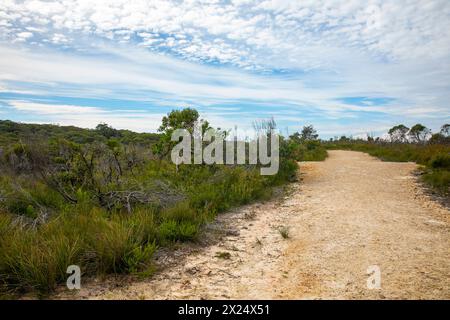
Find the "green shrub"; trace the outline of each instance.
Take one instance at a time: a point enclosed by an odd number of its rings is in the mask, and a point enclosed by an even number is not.
[[[13,214],[18,215],[24,215],[28,216],[28,215],[33,213],[33,206],[27,199],[23,198],[18,195],[17,196],[16,198],[9,198],[6,202],[5,200],[4,205],[7,211]]]
[[[301,141],[290,140],[288,141],[282,141],[280,153],[286,155],[286,157],[297,161],[322,161],[326,159],[327,155],[327,151],[324,145],[320,141],[316,140],[305,141],[301,142]]]
[[[188,221],[183,221],[178,223],[173,220],[167,220],[162,223],[159,228],[159,236],[162,243],[193,240],[197,236],[199,229],[199,225]]]
[[[325,148],[320,142],[316,141],[309,141],[307,142],[306,143],[306,149],[303,153],[301,160],[302,161],[321,161],[325,160],[327,156],[327,152]]]
[[[125,265],[128,272],[135,273],[143,269],[143,267],[147,265],[156,250],[157,246],[155,242],[151,242],[153,243],[148,243],[144,245],[137,246],[125,255],[124,260]]]
[[[443,169],[444,168],[450,170],[450,155],[448,154],[438,154],[434,156],[433,156],[429,162],[429,165],[433,168],[439,168]]]
[[[449,194],[450,192],[449,188],[450,184],[450,171],[448,170],[433,170],[429,172],[428,172],[422,176],[423,181],[441,193],[445,194]]]
[[[172,220],[178,223],[185,221],[188,221],[202,223],[204,220],[202,215],[194,208],[190,206],[189,202],[179,202],[172,207],[162,211],[161,216],[164,220]]]
[[[54,191],[49,188],[44,184],[39,182],[35,182],[30,188],[30,195],[33,200],[37,203],[44,207],[54,209],[58,209],[64,206],[64,200],[61,195]]]
[[[296,151],[305,151],[312,160],[323,153],[323,147],[315,142],[299,147],[295,144],[281,143],[279,173],[272,176],[261,176],[259,165],[181,165],[177,167],[166,158],[155,159],[149,150],[151,145],[157,141],[158,135],[139,134],[124,130],[116,130],[104,124],[93,131],[70,127],[26,125],[0,121],[1,142],[7,145],[5,156],[0,159],[0,169],[5,168],[0,176],[0,290],[34,290],[45,295],[67,279],[66,269],[70,264],[78,265],[85,275],[138,272],[147,269],[156,248],[176,242],[195,240],[202,225],[227,209],[259,199],[265,199],[271,196],[273,187],[294,179],[297,169],[297,163],[294,156]]]
[[[22,228],[17,228],[13,232],[0,240],[0,278],[3,283],[7,283],[10,288],[25,289],[32,289],[42,293],[47,293],[55,288],[58,283],[64,281],[67,275],[66,270],[69,265],[76,264],[76,259],[80,251],[80,247],[78,242],[68,238],[61,232],[46,237],[42,234],[36,231],[32,231],[24,232]]]
[[[152,208],[138,208],[130,215],[125,216],[127,227],[131,229],[133,237],[139,242],[143,244],[152,243],[157,239],[158,231],[158,226],[155,220],[156,209]]]
[[[98,273],[123,273],[128,271],[124,258],[139,244],[133,241],[131,229],[126,227],[125,223],[118,221],[110,221],[100,218],[91,222],[92,224],[91,229],[86,234],[86,238],[88,250],[93,254],[94,259],[89,261],[89,262]]]
[[[298,165],[297,161],[291,159],[287,159],[287,160],[281,162],[280,164],[279,171],[277,175],[269,176],[267,178],[269,182],[268,184],[274,186],[280,185],[286,182],[287,181],[295,181],[297,176]]]

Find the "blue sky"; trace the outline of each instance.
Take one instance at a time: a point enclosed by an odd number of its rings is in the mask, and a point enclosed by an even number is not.
[[[156,131],[163,115],[175,108],[194,107],[216,127],[250,129],[254,120],[274,117],[282,133],[292,133],[307,124],[313,124],[324,138],[342,134],[360,136],[369,134],[381,135],[398,122],[410,125],[420,122],[435,130],[450,119],[450,1],[262,1],[243,0],[169,1],[119,0],[113,1],[62,0],[58,1],[19,1],[1,0],[0,5],[0,118],[18,121],[94,127],[98,122],[106,122],[117,128],[125,128],[140,131]]]

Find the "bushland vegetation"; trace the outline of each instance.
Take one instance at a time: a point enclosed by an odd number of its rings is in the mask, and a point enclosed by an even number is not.
[[[195,109],[174,110],[162,119],[162,124],[157,134],[137,133],[125,130],[117,130],[105,124],[100,124],[93,130],[52,125],[39,125],[0,121],[0,291],[4,294],[19,294],[31,291],[45,296],[67,280],[66,270],[69,265],[79,265],[84,277],[114,273],[133,273],[150,274],[152,269],[152,257],[158,248],[196,239],[203,225],[225,210],[258,199],[266,199],[271,196],[273,188],[295,180],[298,160],[323,159],[327,154],[312,131],[308,137],[307,131],[280,141],[280,168],[276,175],[262,176],[257,165],[175,165],[170,161],[169,152],[172,142],[169,137],[173,129],[182,128],[192,130],[194,122],[201,122],[203,130],[209,127],[208,121],[200,121],[198,113]],[[277,125],[271,121],[271,130]]]
[[[325,147],[322,142],[318,138],[317,132],[312,125],[308,125],[303,127],[301,131],[297,132],[290,136],[287,144],[287,148],[289,148],[292,155],[297,161],[323,161],[327,156],[327,152]]]

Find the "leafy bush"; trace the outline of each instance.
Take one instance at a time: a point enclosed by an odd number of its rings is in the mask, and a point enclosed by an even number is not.
[[[214,218],[217,214],[235,206],[270,197],[273,187],[291,181],[296,174],[297,164],[290,149],[296,149],[295,145],[288,146],[288,141],[282,141],[279,173],[272,176],[261,176],[259,165],[182,165],[177,167],[162,155],[157,159],[149,152],[151,141],[156,142],[154,135],[137,134],[124,130],[116,130],[103,124],[93,131],[71,127],[26,125],[0,121],[0,131],[9,134],[0,144],[5,146],[0,163],[2,174],[0,178],[0,287],[5,291],[21,292],[31,290],[44,294],[51,292],[57,285],[65,282],[67,267],[72,264],[80,266],[84,276],[113,273],[134,273],[146,270],[151,263],[151,258],[158,247],[169,245],[175,242],[195,240],[203,224]],[[323,148],[320,144],[310,142],[305,150],[312,153]],[[186,123],[180,119],[176,119],[175,128]]]
[[[174,220],[166,220],[160,225],[159,229],[159,233],[160,239],[162,243],[171,242],[182,241],[186,241],[195,239],[195,238],[198,233],[199,229],[199,225],[190,221],[186,221],[178,222]]]
[[[144,266],[148,263],[155,252],[157,248],[156,243],[155,242],[151,243],[148,243],[144,245],[138,246],[134,248],[124,257],[124,261],[127,269],[127,271],[134,273],[142,270]]]
[[[450,155],[448,154],[438,154],[434,156],[433,156],[429,162],[430,167],[435,168],[441,168],[449,170],[450,168]]]
[[[434,189],[443,194],[447,194],[448,195],[450,191],[449,189],[450,183],[450,171],[448,170],[441,170],[437,169],[439,170],[433,170],[424,174],[422,177],[423,181],[429,185],[433,186]]]

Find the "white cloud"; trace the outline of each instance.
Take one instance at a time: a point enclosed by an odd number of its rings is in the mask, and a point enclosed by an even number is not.
[[[69,115],[80,114],[98,114],[106,112],[98,108],[81,106],[65,105],[58,105],[50,104],[36,103],[25,101],[16,100],[8,103],[17,110],[23,112],[28,112],[35,113],[43,115],[64,115],[71,114]]]
[[[15,41],[22,42],[23,42],[32,37],[33,37],[33,33],[31,32],[20,32],[16,34],[16,38]]]
[[[98,50],[104,54],[95,57],[56,53],[52,51],[32,52],[0,47],[4,59],[0,60],[0,81],[6,82],[26,80],[31,83],[52,85],[52,95],[116,99],[147,100],[153,97],[157,105],[163,102],[171,106],[191,105],[201,106],[258,103],[261,111],[266,110],[275,114],[282,109],[278,115],[279,119],[290,117],[294,122],[304,111],[319,112],[323,119],[336,119],[348,117],[348,112],[380,112],[392,117],[402,116],[419,118],[428,113],[428,117],[440,119],[450,116],[446,103],[449,92],[436,97],[436,89],[445,82],[445,76],[433,72],[428,78],[409,76],[408,82],[397,74],[403,75],[414,72],[407,65],[391,67],[386,65],[368,66],[370,76],[366,78],[352,73],[338,75],[341,82],[324,90],[322,86],[316,88],[306,85],[302,79],[288,79],[259,76],[226,69],[203,66],[149,53],[141,50],[104,47]],[[369,105],[361,107],[340,102],[335,98],[347,96],[387,96],[399,100],[387,105]],[[69,93],[60,87],[62,83],[73,86]],[[323,82],[322,75],[316,81]],[[31,111],[35,105],[27,105]],[[38,93],[39,89],[34,88],[33,93]],[[246,111],[248,116],[253,111]],[[111,58],[105,59],[105,54]],[[45,90],[43,96],[49,93]]]
[[[450,49],[450,2],[446,0],[421,1],[409,0],[390,2],[379,0],[360,1],[288,0],[179,1],[159,0],[120,0],[114,1],[64,0],[56,1],[26,0],[22,1],[4,0],[0,2],[0,48],[0,81],[10,88],[12,82],[24,81],[55,86],[54,94],[64,94],[61,83],[71,87],[70,94],[87,96],[145,98],[144,92],[167,103],[183,101],[203,106],[252,101],[267,106],[275,106],[300,113],[308,108],[326,118],[341,119],[360,111],[362,107],[340,103],[337,98],[352,96],[389,97],[394,100],[387,106],[371,105],[363,107],[366,113],[385,113],[391,122],[404,116],[413,120],[425,117],[442,120],[449,117]],[[32,44],[65,48],[69,53],[37,50]],[[19,50],[10,43],[14,41],[35,52]],[[220,68],[207,67],[199,63],[219,63]],[[237,67],[231,70],[223,65]],[[258,74],[249,74],[246,69]]]
[[[126,37],[135,32],[139,35],[150,34],[165,41],[157,43],[144,37],[142,44],[154,50],[169,49],[189,59],[218,59],[222,62],[229,62],[239,66],[248,65],[277,67],[281,60],[293,62],[293,67],[304,68],[314,68],[327,65],[333,54],[322,56],[320,48],[333,51],[333,48],[356,48],[367,53],[392,59],[409,60],[423,58],[448,56],[450,49],[450,3],[446,0],[424,1],[416,0],[385,2],[380,0],[362,1],[245,1],[234,1],[227,3],[212,1],[148,1],[144,0],[96,1],[79,0],[45,1],[32,0],[10,1],[0,3],[0,15],[13,28],[24,28],[45,23],[50,24],[53,33],[78,32],[82,34],[94,34],[107,38]],[[188,44],[180,40],[186,37],[190,40]],[[219,45],[214,41],[218,39],[224,41]],[[26,23],[20,22],[27,18]]]
[[[64,105],[40,103],[26,101],[14,100],[8,102],[9,106],[17,111],[25,113],[34,116],[32,123],[41,122],[35,118],[45,117],[44,123],[53,123],[61,125],[73,125],[85,128],[94,128],[97,124],[106,122],[116,128],[121,129],[129,129],[141,132],[147,131],[156,131],[160,124],[162,118],[164,114],[160,113],[155,113],[151,114],[147,113],[143,114],[138,110],[122,110],[119,112],[114,112],[105,108],[100,108],[72,105]],[[0,114],[5,112],[0,109]]]

